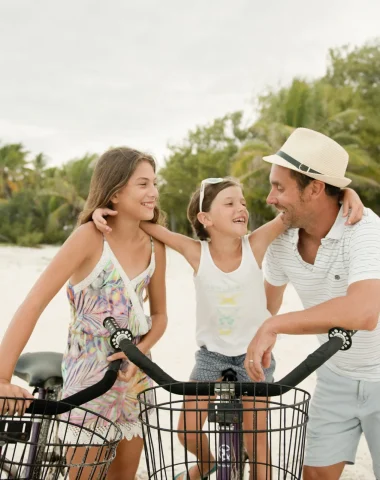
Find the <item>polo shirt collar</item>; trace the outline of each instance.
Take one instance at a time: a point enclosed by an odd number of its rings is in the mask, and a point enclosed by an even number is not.
[[[342,238],[344,231],[345,227],[346,217],[342,217],[343,211],[343,206],[341,206],[335,221],[333,225],[328,233],[325,238],[333,240],[338,240]],[[292,244],[298,244],[299,236],[299,228],[292,228],[294,229],[289,229],[289,233],[291,240]]]
[[[325,238],[336,240],[338,240],[342,238],[345,228],[345,223],[347,219],[346,217],[343,217],[343,206],[341,206],[335,221],[332,227],[328,233]]]

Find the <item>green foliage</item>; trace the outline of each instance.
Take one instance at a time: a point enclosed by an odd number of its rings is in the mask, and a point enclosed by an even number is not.
[[[87,195],[94,162],[97,157],[88,155],[80,159],[74,160],[60,167],[47,168],[46,158],[40,153],[29,164],[23,155],[23,161],[11,162],[12,158],[3,155],[3,164],[7,166],[7,185],[13,186],[0,199],[0,241],[26,246],[35,246],[42,243],[62,243],[69,235],[75,226],[78,214],[82,209]],[[0,155],[9,152],[15,157],[14,153],[24,153],[22,145],[6,145],[0,151]],[[16,183],[16,172],[18,175]],[[14,170],[9,167],[13,166]]]
[[[42,232],[37,232],[33,231],[35,232],[30,232],[23,235],[17,238],[17,245],[21,246],[30,247],[35,247],[39,246],[44,236]]]
[[[355,107],[361,111],[361,117],[356,127],[359,132],[363,143],[371,154],[378,157],[380,150],[380,125],[378,114],[380,107],[380,38],[367,42],[364,46],[352,48],[346,46],[339,49],[334,49],[330,50],[329,64],[325,80],[331,84],[333,88],[342,88],[339,86],[344,85],[352,89],[355,94]]]
[[[22,145],[23,144],[6,144],[0,148],[0,198],[11,198],[14,192],[17,191],[24,177],[24,173],[26,165],[26,159],[27,153]]]
[[[33,232],[42,232],[44,228],[44,224],[43,213],[39,204],[34,201],[33,191],[22,191],[15,194],[6,202],[2,202],[0,205],[0,216],[2,220],[0,223],[0,236],[7,241],[13,243],[19,243],[20,238]]]
[[[203,178],[233,175],[239,178],[243,184],[250,212],[251,227],[256,227],[273,217],[273,211],[264,203],[270,187],[268,181],[270,165],[262,161],[263,156],[276,152],[295,128],[303,126],[322,132],[334,139],[348,151],[350,156],[348,175],[353,180],[352,184],[366,204],[380,214],[380,122],[378,114],[380,107],[380,38],[353,49],[346,46],[330,50],[326,74],[322,77],[311,81],[295,77],[290,85],[276,90],[269,90],[258,98],[257,118],[253,125],[244,125],[242,112],[231,113],[190,131],[183,141],[169,147],[170,153],[159,173],[159,185],[162,209],[166,212],[170,228],[191,235],[191,229],[186,217],[186,209],[191,196]],[[42,243],[62,243],[71,232],[88,194],[90,180],[97,155],[87,154],[81,158],[72,160],[59,167],[50,167],[42,152],[30,160],[23,144],[0,144],[0,242],[32,246]]]

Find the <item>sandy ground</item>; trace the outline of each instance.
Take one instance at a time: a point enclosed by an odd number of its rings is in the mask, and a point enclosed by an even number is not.
[[[194,353],[196,349],[194,328],[195,302],[191,269],[179,255],[169,250],[168,255],[167,281],[169,324],[166,334],[153,351],[154,361],[178,380],[187,380],[193,365]],[[16,309],[40,274],[57,251],[56,247],[45,247],[41,249],[33,249],[14,247],[0,247],[0,290],[2,310],[1,314],[0,335],[2,336],[8,323]],[[64,288],[62,289],[43,313],[25,351],[34,351],[45,350],[62,352],[65,346],[67,327],[69,320],[69,309]],[[280,378],[302,360],[319,345],[313,335],[303,337],[284,337],[277,344],[275,351],[277,363],[276,379]],[[364,438],[361,439],[355,466],[347,466],[341,478],[347,480],[374,480],[368,448]],[[301,309],[299,298],[290,286],[286,292],[282,312]],[[314,375],[304,381],[300,386],[311,393],[314,391],[315,379]],[[146,478],[144,461],[141,461],[140,478]]]

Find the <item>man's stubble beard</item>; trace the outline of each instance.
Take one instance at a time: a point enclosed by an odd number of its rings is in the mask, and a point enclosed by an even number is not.
[[[291,209],[285,209],[285,214],[283,214],[283,223],[289,228],[297,228],[302,229],[306,228],[309,223],[307,220],[307,214],[303,215],[302,216],[299,212],[306,208],[306,203],[301,194],[299,198],[299,201],[296,206],[291,207]]]

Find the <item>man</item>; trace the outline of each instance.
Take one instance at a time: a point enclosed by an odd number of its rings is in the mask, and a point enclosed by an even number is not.
[[[304,480],[338,480],[346,463],[354,463],[358,442],[363,431],[372,456],[375,475],[380,480],[380,327],[378,322],[380,309],[380,218],[369,209],[364,209],[363,219],[353,226],[346,226],[340,210],[339,191],[351,182],[345,176],[348,159],[348,153],[333,140],[315,131],[299,128],[292,133],[279,152],[263,159],[272,164],[270,177],[271,187],[267,202],[277,208],[289,229],[274,242],[268,250],[264,266],[268,307],[271,312],[278,312],[286,285],[290,281],[299,295],[305,310],[271,317],[261,327],[249,345],[246,361],[246,368],[252,379],[258,381],[263,379],[263,368],[269,367],[270,356],[278,334],[317,334],[321,342],[326,342],[329,329],[337,326],[350,330],[360,330],[353,338],[351,350],[339,352],[317,371],[317,383],[310,410],[304,473]]]

